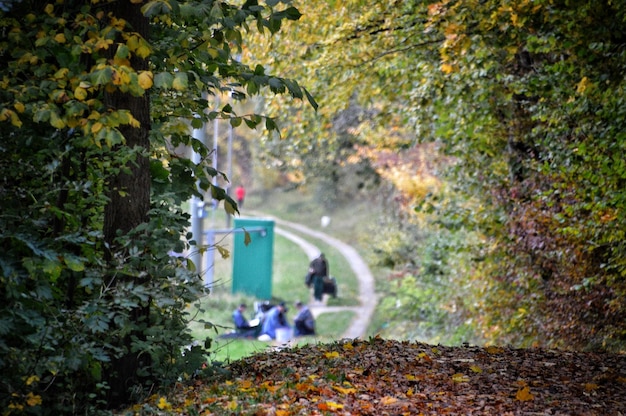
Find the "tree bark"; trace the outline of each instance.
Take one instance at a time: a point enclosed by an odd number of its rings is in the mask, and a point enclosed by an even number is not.
[[[104,238],[109,248],[106,256],[108,261],[112,260],[112,254],[118,251],[115,240],[118,233],[125,234],[148,220],[148,214],[150,207],[150,173],[149,158],[146,156],[150,148],[149,132],[150,128],[150,104],[148,94],[138,97],[118,91],[106,95],[105,101],[109,109],[114,110],[127,109],[141,123],[138,128],[126,125],[119,128],[126,141],[125,146],[120,146],[119,151],[126,151],[139,147],[143,152],[133,161],[129,162],[127,166],[129,173],[121,173],[111,179],[108,188],[108,195],[110,199],[104,211]],[[111,363],[111,370],[108,376],[109,388],[108,404],[110,408],[117,408],[127,403],[130,398],[130,388],[142,382],[137,371],[142,367],[149,366],[149,355],[131,351],[132,336],[145,340],[145,336],[139,329],[118,341],[126,352],[120,357],[114,358]],[[126,20],[135,32],[148,39],[149,22],[141,13],[141,4],[134,4],[127,0],[122,0],[112,4],[108,9],[118,17]],[[130,317],[134,325],[144,327],[149,326],[150,305],[149,301],[132,311]],[[147,69],[149,63],[144,59],[133,56],[130,63],[136,71]]]

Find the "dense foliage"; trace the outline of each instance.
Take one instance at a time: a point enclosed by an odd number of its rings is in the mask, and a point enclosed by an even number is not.
[[[568,348],[623,349],[626,338],[625,318],[624,165],[621,155],[625,144],[624,90],[626,57],[625,9],[621,1],[512,0],[356,1],[307,1],[297,5],[304,15],[296,27],[282,33],[280,45],[269,43],[268,56],[275,67],[297,68],[296,76],[309,80],[312,92],[330,91],[321,98],[319,118],[298,110],[286,115],[297,121],[283,134],[293,139],[286,143],[268,139],[267,147],[292,167],[312,175],[324,174],[306,156],[305,149],[329,149],[328,156],[344,152],[336,161],[342,167],[365,156],[396,185],[413,216],[408,220],[422,235],[441,231],[462,233],[442,246],[437,238],[422,238],[413,247],[413,274],[420,281],[444,280],[463,291],[460,306],[474,315],[473,327],[478,335],[521,345],[538,344]],[[434,143],[425,160],[430,162],[443,153],[451,157],[442,164],[380,164],[380,149],[391,149],[403,154],[412,147],[420,148],[425,143]],[[355,108],[350,141],[335,132],[338,114]],[[435,252],[444,276],[428,275],[429,256]],[[427,193],[418,185],[427,181],[434,183]],[[433,174],[444,182],[431,182]],[[396,206],[390,197],[386,206]],[[406,242],[396,248],[406,251]],[[405,268],[406,260],[395,265]]]
[[[242,49],[244,35],[252,29],[275,34],[283,20],[298,19],[301,14],[286,2],[270,1],[260,5],[254,0],[237,5],[219,1],[62,1],[18,0],[2,2],[0,9],[0,125],[2,139],[0,165],[0,267],[0,406],[5,414],[90,414],[134,400],[156,386],[167,384],[192,373],[203,358],[202,346],[183,348],[191,343],[184,310],[205,288],[191,260],[174,254],[211,249],[185,235],[189,217],[181,208],[192,195],[222,201],[229,214],[237,213],[236,203],[212,180],[225,176],[211,167],[209,149],[190,134],[210,120],[222,117],[234,125],[275,127],[273,119],[256,114],[236,115],[230,103],[218,107],[220,94],[227,93],[240,100],[267,87],[274,93],[286,93],[297,99],[310,95],[294,81],[269,76],[262,65],[251,66],[234,58]],[[189,149],[199,156],[192,161]]]

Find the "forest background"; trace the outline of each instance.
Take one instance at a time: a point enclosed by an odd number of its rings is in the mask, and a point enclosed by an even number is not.
[[[327,1],[246,3],[153,1],[116,7],[100,2],[2,2],[2,164],[2,316],[0,320],[2,381],[2,404],[16,412],[84,412],[84,406],[117,406],[157,382],[173,381],[202,362],[202,347],[194,348],[181,360],[171,360],[189,339],[183,307],[202,291],[194,282],[194,265],[166,254],[198,246],[192,239],[179,240],[189,218],[180,208],[192,195],[220,200],[231,215],[238,210],[218,172],[209,165],[211,152],[189,133],[217,119],[256,130],[255,137],[242,132],[238,157],[259,158],[230,177],[260,192],[277,187],[311,191],[329,212],[346,202],[366,201],[384,208],[367,224],[373,228],[366,238],[374,264],[391,269],[386,307],[397,312],[391,332],[411,339],[425,329],[414,322],[437,322],[453,341],[470,338],[514,345],[623,351],[626,334],[624,216],[626,108],[624,98],[626,39],[623,3],[618,1]],[[266,91],[276,93],[236,109],[226,98],[237,100]],[[176,151],[179,144],[196,150],[195,160]]]

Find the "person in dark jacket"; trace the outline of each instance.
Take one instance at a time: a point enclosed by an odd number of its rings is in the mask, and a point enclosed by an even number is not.
[[[322,301],[323,295],[324,283],[324,279],[328,278],[329,274],[329,270],[328,263],[323,252],[318,257],[311,261],[309,268],[309,272],[311,276],[312,283],[314,292],[314,299],[317,301]]]
[[[314,317],[312,313],[309,308],[300,301],[296,301],[295,305],[298,312],[294,319],[294,336],[315,335],[315,322]]]

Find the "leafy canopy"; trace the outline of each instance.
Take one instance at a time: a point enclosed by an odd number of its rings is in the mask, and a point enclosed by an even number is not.
[[[99,409],[118,405],[155,385],[166,385],[193,373],[203,359],[203,345],[182,349],[191,343],[184,309],[205,290],[191,260],[173,254],[211,249],[185,235],[190,217],[180,208],[192,195],[222,201],[229,214],[237,213],[236,204],[212,178],[225,176],[207,163],[212,151],[190,134],[214,118],[228,119],[233,126],[277,128],[272,118],[257,114],[237,115],[230,104],[219,105],[219,97],[226,92],[241,100],[266,89],[316,104],[311,95],[295,81],[270,75],[264,66],[240,59],[247,34],[252,30],[272,36],[288,20],[297,20],[301,13],[287,2],[160,1],[22,1],[3,2],[0,8],[0,127],[2,134],[0,166],[0,242],[3,254],[0,260],[0,372],[0,406],[12,414],[94,414]],[[190,160],[188,148],[200,155],[200,163]]]

